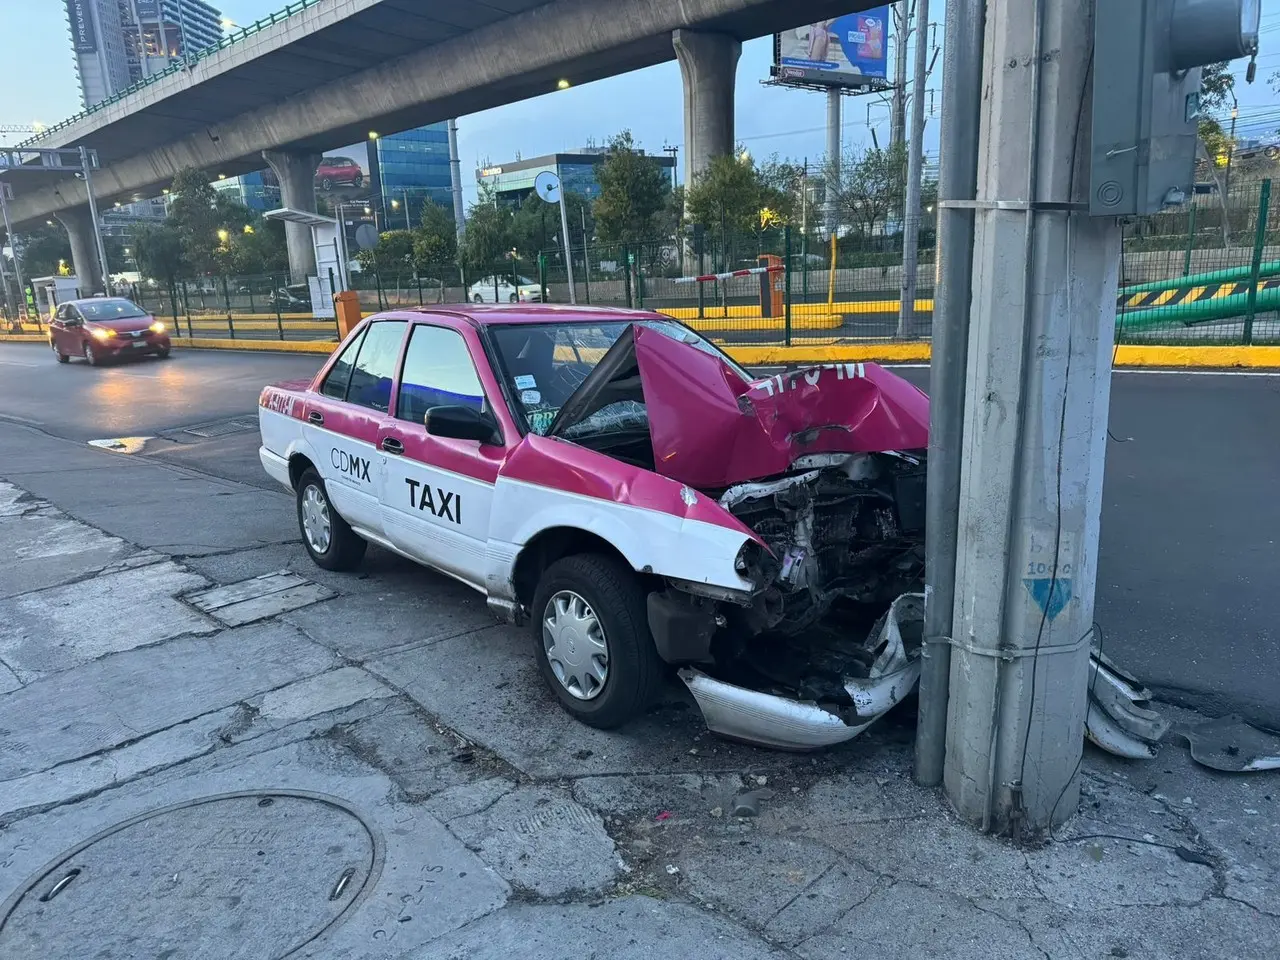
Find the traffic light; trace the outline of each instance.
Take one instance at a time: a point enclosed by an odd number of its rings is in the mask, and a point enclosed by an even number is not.
[[[1252,55],[1257,52],[1260,0],[1095,0],[1092,129],[1089,210],[1094,216],[1125,216],[1147,214],[1184,202],[1193,192],[1202,66]]]

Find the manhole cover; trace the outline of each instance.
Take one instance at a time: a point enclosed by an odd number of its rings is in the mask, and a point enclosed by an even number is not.
[[[356,903],[382,861],[375,835],[353,810],[330,798],[300,793],[257,792],[221,795],[155,811],[110,828],[55,861],[6,902],[0,915],[0,956],[68,960],[131,960],[142,957],[193,960],[266,960],[287,957],[334,925]]]
[[[258,422],[256,417],[242,417],[190,426],[182,428],[182,432],[204,438],[214,438],[257,429]]]

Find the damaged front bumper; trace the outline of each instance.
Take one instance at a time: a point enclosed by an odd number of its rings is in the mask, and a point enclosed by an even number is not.
[[[778,749],[815,750],[853,739],[909,695],[918,680],[920,671],[920,641],[924,610],[922,594],[905,594],[894,601],[885,617],[867,639],[866,648],[875,657],[866,677],[847,677],[844,682],[848,704],[821,704],[729,683],[689,666],[678,673],[693,695],[710,730],[727,738]]]

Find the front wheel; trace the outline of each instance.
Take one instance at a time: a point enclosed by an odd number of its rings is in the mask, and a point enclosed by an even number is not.
[[[509,302],[514,304],[518,302],[518,294],[511,294],[509,297]]]
[[[171,348],[165,347],[158,350],[156,355],[160,359],[168,359],[171,354]]]
[[[367,547],[366,541],[359,537],[331,506],[323,480],[314,469],[307,469],[302,475],[296,488],[298,520],[304,546],[314,562],[323,569],[338,571],[352,570],[360,564]]]
[[[84,358],[90,365],[95,366],[100,364],[101,360],[94,350],[90,341],[85,341],[83,349],[83,354]]]
[[[656,697],[662,678],[662,666],[648,627],[645,590],[634,572],[614,558],[600,554],[580,554],[560,559],[545,569],[534,596],[532,631],[538,667],[565,709],[583,723],[603,729],[614,728],[641,714]]]

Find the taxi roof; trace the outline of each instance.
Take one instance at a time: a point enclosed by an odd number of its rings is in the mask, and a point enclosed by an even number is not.
[[[551,304],[487,304],[460,303],[418,306],[390,311],[375,315],[380,318],[410,319],[427,315],[445,315],[466,320],[478,327],[511,324],[552,324],[627,321],[642,319],[670,319],[654,311],[585,305]]]

